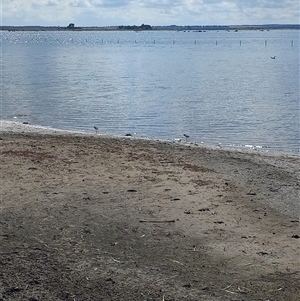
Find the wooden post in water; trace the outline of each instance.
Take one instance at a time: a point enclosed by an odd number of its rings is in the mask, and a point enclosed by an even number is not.
[[[293,39],[291,42],[291,47],[293,47]]]
[[[175,44],[175,41],[173,39],[173,44]]]
[[[217,46],[217,42],[216,40],[216,44]]]
[[[196,39],[194,43],[195,43],[195,46],[197,44]]]
[[[155,45],[155,41],[154,39],[154,43]]]
[[[242,43],[240,39],[240,47]]]
[[[265,46],[267,46],[267,40],[265,40]]]

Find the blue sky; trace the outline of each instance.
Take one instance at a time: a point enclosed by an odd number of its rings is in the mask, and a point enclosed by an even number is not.
[[[1,25],[22,25],[65,26],[72,22],[77,26],[139,25],[143,23],[153,25],[231,25],[254,24],[283,24],[288,23],[299,24],[299,0],[1,0]]]

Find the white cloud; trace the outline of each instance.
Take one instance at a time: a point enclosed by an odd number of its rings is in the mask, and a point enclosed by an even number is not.
[[[176,24],[180,25],[209,24],[254,24],[277,23],[299,23],[299,0],[59,0],[58,0],[2,0],[2,25],[59,25],[64,26],[72,22],[79,26],[87,26],[94,25],[103,26],[108,25],[137,24],[146,23],[154,25],[161,25]]]

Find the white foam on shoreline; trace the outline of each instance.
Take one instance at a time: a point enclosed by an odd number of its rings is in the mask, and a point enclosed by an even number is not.
[[[29,124],[16,121],[11,121],[1,120],[0,123],[0,132],[24,133],[48,134],[56,134],[54,133],[61,134],[84,134],[88,135],[89,133],[79,131],[75,131],[58,129],[46,126],[34,125]]]
[[[139,137],[135,136],[127,137],[115,135],[103,134],[99,133],[97,134],[83,131],[67,130],[59,129],[46,126],[37,125],[33,125],[17,121],[0,120],[0,133],[21,133],[46,134],[69,135],[73,135],[98,136],[116,138],[136,139],[145,140],[165,142],[171,142],[187,146],[196,147],[202,147],[212,149],[220,149],[243,152],[248,153],[254,153],[269,154],[275,156],[279,155],[298,156],[300,155],[300,153],[295,152],[285,151],[272,150],[262,146],[244,145],[224,145],[222,144],[210,145],[203,142],[187,142],[183,139],[159,139],[147,137]]]

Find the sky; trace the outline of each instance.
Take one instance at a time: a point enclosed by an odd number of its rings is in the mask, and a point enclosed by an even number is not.
[[[6,26],[19,26],[30,25],[53,26],[66,26],[70,23],[74,23],[77,26],[102,26],[135,25],[147,24],[154,25],[234,25],[287,24],[299,24],[299,0],[0,0],[1,25]]]

